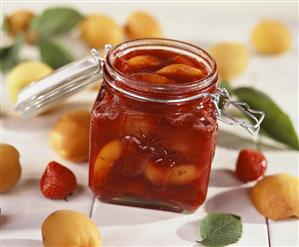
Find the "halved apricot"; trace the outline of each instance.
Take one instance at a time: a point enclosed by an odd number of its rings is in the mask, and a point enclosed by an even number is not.
[[[149,83],[166,84],[172,83],[174,82],[170,79],[166,78],[166,77],[155,74],[149,73],[136,73],[131,76],[134,79],[141,81],[149,82]]]
[[[160,117],[156,116],[136,110],[137,111],[133,111],[129,114],[126,114],[123,119],[122,126],[123,135],[133,136],[137,138],[142,141],[144,138],[149,136],[152,134],[157,133],[157,132],[159,128],[160,121]]]
[[[105,145],[100,151],[97,156],[96,160],[94,164],[94,173],[96,178],[98,179],[102,179],[107,173],[111,168],[113,165],[114,161],[118,160],[121,154],[122,146],[122,144],[120,140],[114,140]]]
[[[162,68],[156,72],[158,75],[166,77],[177,81],[179,80],[183,80],[187,82],[199,79],[204,75],[204,71],[201,70],[192,66],[185,64],[171,64]]]
[[[149,162],[146,167],[144,171],[145,172],[144,174],[147,179],[151,181],[154,185],[161,186],[165,185],[167,183],[169,175],[170,175],[170,169],[169,169],[166,167],[162,167],[161,165],[153,163],[154,162]]]
[[[178,185],[182,185],[187,184],[198,178],[201,174],[201,170],[196,167],[192,164],[186,164],[177,166],[171,168],[171,172],[169,177],[168,180],[169,184]]]
[[[171,58],[172,63],[178,64],[182,64],[189,65],[195,67],[197,65],[196,62],[188,57],[179,55],[175,56]]]
[[[157,57],[149,55],[140,55],[133,57],[128,60],[127,63],[129,67],[130,68],[134,70],[150,69],[151,68],[158,66],[160,63],[159,59]]]
[[[163,184],[178,185],[184,185],[190,183],[201,176],[201,170],[194,165],[192,164],[185,164],[179,165],[172,167],[160,167],[159,164],[151,163],[150,162],[145,170],[145,176],[154,184],[159,185]]]

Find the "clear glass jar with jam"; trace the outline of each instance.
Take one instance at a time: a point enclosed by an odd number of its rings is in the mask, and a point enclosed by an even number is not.
[[[232,125],[241,125],[252,133],[257,132],[264,116],[262,112],[251,110],[246,104],[231,100],[226,90],[219,88],[219,79],[215,62],[207,52],[202,49],[187,43],[165,39],[143,39],[125,42],[112,49],[108,45],[102,57],[94,50],[94,58],[88,58],[70,65],[35,84],[35,90],[28,88],[20,95],[18,108],[24,114],[38,111],[56,100],[79,90],[84,86],[102,77],[103,83],[96,99],[91,113],[89,173],[89,186],[101,201],[120,204],[183,212],[192,212],[200,206],[206,198],[211,165],[215,151],[217,132],[217,119]],[[220,108],[229,105],[236,107],[249,116],[255,123],[236,119]],[[56,89],[46,90],[46,84],[56,79]],[[223,105],[219,106],[220,100]]]

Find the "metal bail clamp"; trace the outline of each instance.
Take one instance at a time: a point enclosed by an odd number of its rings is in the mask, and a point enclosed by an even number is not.
[[[215,106],[217,119],[227,124],[232,125],[239,125],[246,129],[250,134],[255,135],[259,132],[261,124],[265,116],[265,113],[261,111],[251,109],[247,103],[233,100],[229,94],[226,89],[221,88],[217,88],[216,94],[210,94],[211,100]],[[225,112],[225,108],[229,108],[227,107],[232,106],[239,110],[247,116],[248,116],[251,121],[250,122],[240,119],[238,119],[231,114],[227,112]],[[220,109],[219,104],[221,98],[223,101],[223,109]],[[255,116],[258,115],[259,117]]]
[[[102,76],[103,72],[103,68],[105,61],[106,57],[108,53],[112,48],[112,45],[110,44],[106,44],[104,47],[102,57],[100,54],[97,49],[94,48],[90,51],[92,56],[97,63],[98,63],[98,70],[94,73],[100,73]]]

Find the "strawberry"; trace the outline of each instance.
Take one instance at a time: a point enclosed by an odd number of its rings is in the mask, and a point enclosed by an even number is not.
[[[254,150],[246,149],[244,149],[240,151],[237,161],[236,168],[236,175],[240,180],[244,182],[253,181],[264,175],[267,166],[267,162],[266,158],[261,152]]]
[[[53,161],[48,164],[48,165],[41,178],[40,183],[40,188],[43,194],[46,198],[53,199],[64,199],[73,192],[77,184],[76,178],[73,172],[67,168],[60,164],[54,161]]]

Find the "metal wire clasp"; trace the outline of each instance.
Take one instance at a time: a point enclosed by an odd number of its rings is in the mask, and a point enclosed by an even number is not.
[[[250,134],[255,135],[259,132],[261,123],[265,117],[265,113],[261,111],[251,109],[247,103],[236,101],[232,99],[227,90],[222,88],[218,88],[216,94],[209,94],[214,105],[216,110],[216,115],[217,119],[227,124],[232,125],[239,125],[246,129]],[[233,106],[249,117],[251,121],[249,122],[242,119],[237,119],[231,114],[225,111],[229,106]],[[223,109],[219,107],[220,100],[223,100]],[[259,117],[255,116],[258,115]]]
[[[102,74],[103,72],[103,68],[105,61],[106,57],[108,53],[112,48],[112,45],[110,44],[106,44],[104,47],[103,51],[102,56],[100,54],[97,49],[93,48],[92,50],[91,48],[91,54],[95,60],[98,64],[98,70],[95,72]]]

